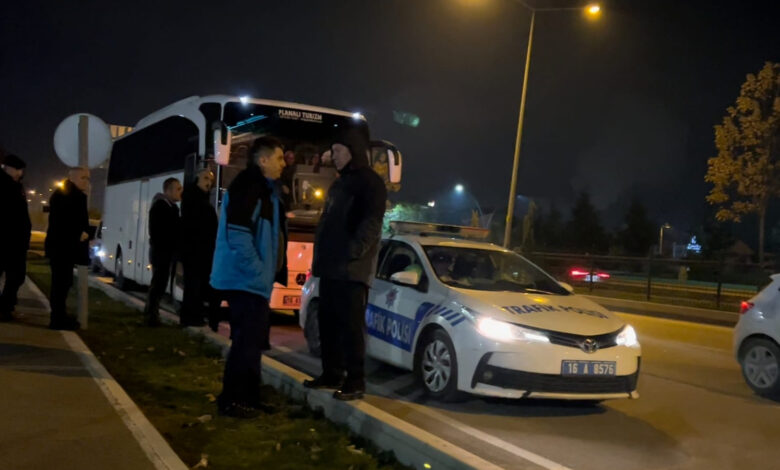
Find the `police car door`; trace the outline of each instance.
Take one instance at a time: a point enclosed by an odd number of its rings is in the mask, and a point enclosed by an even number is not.
[[[402,241],[392,240],[378,270],[377,275],[370,290],[366,315],[367,339],[367,353],[374,358],[408,369],[413,369],[413,343],[422,318],[418,313],[425,302],[435,302],[442,299],[432,299],[428,287],[429,276],[419,255],[412,246]],[[403,272],[420,272],[420,282],[416,285],[407,285],[391,281],[392,274]]]

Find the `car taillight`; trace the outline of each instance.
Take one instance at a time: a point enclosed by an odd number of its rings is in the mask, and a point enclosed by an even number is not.
[[[598,275],[597,276],[602,279],[608,279],[611,277],[610,274],[609,274],[605,272],[600,272],[596,274]]]
[[[589,274],[589,272],[580,270],[578,269],[573,269],[569,272],[572,277],[585,276]]]
[[[742,301],[740,307],[740,314],[744,314],[754,306],[754,303],[747,301]]]

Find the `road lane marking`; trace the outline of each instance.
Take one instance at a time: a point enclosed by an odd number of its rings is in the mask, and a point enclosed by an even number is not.
[[[507,452],[511,454],[549,470],[571,470],[570,468],[484,432],[429,408],[425,405],[418,404],[412,408],[449,426],[457,429],[463,433]],[[411,404],[410,398],[399,395],[395,392],[396,386],[408,386],[413,377],[408,373],[380,384],[371,384],[373,388],[381,390],[380,394],[392,399]],[[274,349],[287,353],[307,362],[313,360],[309,356],[285,346],[275,345]]]
[[[423,405],[412,407],[417,411],[422,413],[462,432],[484,442],[549,470],[571,470],[570,468],[527,450],[505,441],[495,436],[489,434],[429,408]]]

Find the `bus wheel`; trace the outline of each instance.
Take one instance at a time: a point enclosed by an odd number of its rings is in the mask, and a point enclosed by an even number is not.
[[[118,250],[115,261],[114,276],[114,283],[116,287],[120,289],[124,289],[125,285],[125,278],[123,272],[123,263],[122,254]]]

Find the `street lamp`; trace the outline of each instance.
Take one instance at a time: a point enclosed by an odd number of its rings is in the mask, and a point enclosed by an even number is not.
[[[510,186],[510,190],[503,247],[507,248],[509,247],[513,217],[520,153],[527,90],[535,20],[535,16],[537,12],[561,11],[581,11],[582,7],[550,8],[534,8],[529,5],[523,0],[515,0],[531,12],[531,17],[526,57],[518,120],[514,153],[512,174]],[[601,7],[597,4],[591,4],[585,7],[584,11],[586,15],[592,18],[596,18],[601,12]]]
[[[673,228],[672,227],[669,223],[665,223],[660,227],[659,240],[659,251],[658,249],[659,256],[662,256],[663,252],[663,238],[664,230]]]
[[[454,188],[455,192],[460,195],[466,193],[471,199],[475,205],[481,218],[484,215],[482,211],[481,207],[477,199],[469,192],[465,191],[464,185],[460,184],[456,184]]]
[[[433,208],[435,207],[435,201],[429,201],[427,204],[428,207]]]

